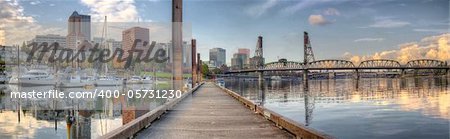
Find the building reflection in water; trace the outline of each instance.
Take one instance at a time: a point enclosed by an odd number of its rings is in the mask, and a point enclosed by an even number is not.
[[[305,124],[310,125],[313,120],[313,112],[318,103],[322,106],[326,106],[326,104],[343,104],[364,103],[368,105],[399,105],[402,111],[418,111],[425,115],[447,119],[449,119],[450,98],[448,88],[448,78],[440,76],[434,77],[397,78],[362,78],[358,80],[350,79],[340,79],[310,80],[306,87],[301,81],[296,80],[266,81],[264,87],[260,87],[257,81],[247,81],[242,79],[238,80],[230,79],[226,82],[226,87],[237,92],[239,94],[256,102],[262,102],[264,106],[269,104],[274,106],[285,105],[284,103],[303,102],[305,115]]]
[[[48,99],[11,99],[8,93],[12,91],[20,91],[24,92],[37,91],[48,91],[53,86],[19,87],[11,85],[2,87],[1,86],[0,101],[0,129],[0,138],[67,138],[68,135],[72,138],[97,138],[125,124],[127,120],[129,121],[138,117],[144,113],[166,102],[166,99],[157,99],[153,98],[143,99],[126,99],[122,95],[118,98],[100,99],[102,98],[82,99],[53,99],[49,101]],[[117,89],[126,93],[130,89],[134,90],[139,89],[143,90],[153,88],[150,86],[138,85],[140,86],[132,86],[117,88],[113,87],[101,88],[103,87],[91,88],[59,88],[59,91],[69,92],[70,91],[88,91],[96,89],[101,90],[113,90]],[[74,118],[69,131],[67,131],[68,127],[66,118],[71,111]],[[132,118],[124,116],[128,113],[133,113]],[[55,132],[48,132],[52,130]]]
[[[393,139],[401,137],[419,137],[426,136],[426,138],[448,138],[449,134],[450,106],[450,92],[448,89],[448,77],[435,76],[437,77],[426,77],[382,78],[338,79],[310,80],[308,85],[304,85],[301,80],[282,80],[272,81],[266,80],[263,88],[259,87],[257,81],[251,81],[230,79],[226,79],[225,86],[243,96],[255,102],[262,102],[265,107],[293,120],[315,129],[323,131],[339,138],[380,138]],[[349,132],[354,132],[358,134],[349,134]]]

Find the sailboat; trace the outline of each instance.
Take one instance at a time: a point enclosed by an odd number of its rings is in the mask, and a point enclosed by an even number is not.
[[[95,86],[118,86],[122,85],[122,80],[119,79],[121,78],[117,78],[113,76],[109,76],[107,75],[108,71],[108,65],[105,63],[103,63],[104,71],[103,70],[103,75],[100,75],[97,79],[95,84],[97,85]],[[102,46],[105,48],[104,46],[108,46],[106,48],[110,49],[109,48],[108,43],[106,43],[107,39],[107,17],[105,15],[105,20],[103,28],[102,37],[101,47]],[[102,39],[104,38],[106,38],[106,39]],[[105,44],[104,42],[105,40]],[[105,45],[102,45],[103,44]]]
[[[82,76],[79,74],[83,74],[78,70],[76,71],[61,81],[61,83],[60,87],[67,88],[76,88],[83,87],[87,86],[95,84],[94,83],[94,79],[92,77],[88,76]]]
[[[79,68],[78,58],[77,56],[77,61],[75,67],[75,71],[65,78],[62,78],[60,85],[60,87],[65,88],[79,88],[91,85],[93,85],[94,81],[94,80],[92,77],[88,76],[83,76],[79,75],[82,74],[80,69]],[[80,43],[78,39],[78,34],[75,35],[75,39],[76,47],[75,52],[76,54],[78,50],[78,46]]]

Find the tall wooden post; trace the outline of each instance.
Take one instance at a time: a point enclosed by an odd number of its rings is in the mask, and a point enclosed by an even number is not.
[[[198,61],[199,61],[198,75],[199,79],[198,77],[199,82],[202,82],[203,80],[203,71],[202,73],[203,64],[202,60],[199,59]],[[197,55],[200,57],[200,54]]]
[[[197,83],[200,83],[202,79],[202,75],[201,71],[202,67],[202,63],[200,59],[200,53],[197,53]]]
[[[172,68],[172,75],[173,79],[172,83],[173,89],[182,89],[183,85],[183,62],[182,41],[182,0],[172,0],[172,49],[173,47],[172,55],[173,59]]]
[[[197,70],[198,72],[197,64],[198,66],[197,61],[196,45],[196,41],[197,40],[193,39],[191,41],[192,48],[190,49],[192,49],[191,53],[192,57],[192,72],[191,70],[192,74],[192,87],[194,87],[196,85],[197,81]]]

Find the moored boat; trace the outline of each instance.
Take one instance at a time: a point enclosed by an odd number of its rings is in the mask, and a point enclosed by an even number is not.
[[[33,70],[27,71],[24,75],[20,76],[17,76],[13,77],[9,80],[9,84],[15,84],[25,86],[29,86],[48,85],[54,85],[56,82],[53,75],[52,75],[48,72],[45,70],[41,70],[35,69]]]

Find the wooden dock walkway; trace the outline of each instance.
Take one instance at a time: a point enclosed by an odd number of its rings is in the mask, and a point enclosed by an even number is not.
[[[279,129],[271,122],[265,119],[253,111],[250,110],[212,83],[206,83],[192,94],[183,100],[166,114],[162,116],[160,120],[153,122],[151,126],[137,133],[135,137],[139,139],[156,138],[191,138],[195,139],[202,138],[251,138],[255,139],[266,138],[275,138],[279,139],[286,138],[294,138],[294,136],[284,130]]]

